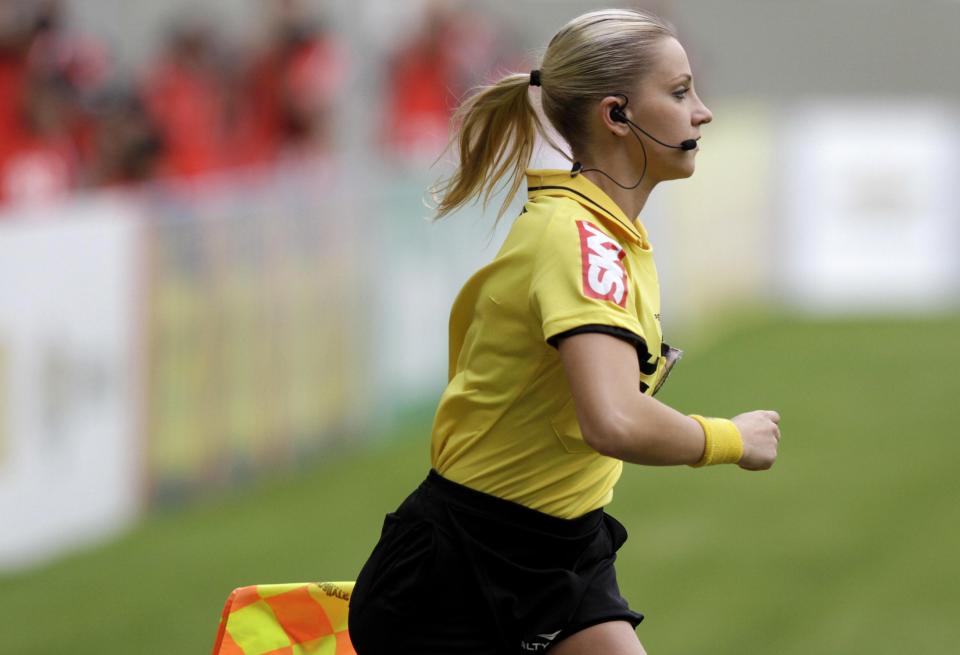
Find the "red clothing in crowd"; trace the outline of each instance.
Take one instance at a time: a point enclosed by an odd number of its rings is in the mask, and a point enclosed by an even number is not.
[[[437,42],[416,42],[399,53],[394,60],[390,83],[388,109],[385,138],[393,149],[402,153],[415,154],[419,151],[434,153],[446,142],[450,115],[455,102],[450,86],[452,75],[449,53]]]
[[[196,68],[174,61],[162,63],[148,82],[145,94],[147,110],[157,127],[162,144],[162,154],[158,168],[159,174],[191,176],[213,170],[224,164],[224,101],[220,87],[212,74],[201,68]]]
[[[259,161],[275,158],[280,155],[285,145],[308,145],[321,148],[327,146],[326,128],[330,123],[330,113],[343,77],[343,70],[335,43],[326,37],[312,37],[294,45],[277,44],[256,61],[252,68],[247,97],[249,101],[249,122],[245,125],[246,139],[245,159]]]
[[[38,94],[43,93],[43,82],[31,81],[31,72],[25,52],[0,51],[0,168],[0,203],[36,202],[60,198],[69,193],[75,186],[78,164],[75,147],[69,129],[67,110],[56,93],[46,92],[46,103],[36,101]]]
[[[20,115],[22,104],[22,95],[23,81],[26,75],[25,59],[17,54],[0,50],[0,105],[0,156],[13,141],[20,130]]]
[[[26,76],[26,59],[18,52],[0,49],[0,177],[5,169],[7,161],[18,149],[23,130],[21,118],[23,103],[23,83]],[[0,202],[4,199],[4,191],[0,187]]]

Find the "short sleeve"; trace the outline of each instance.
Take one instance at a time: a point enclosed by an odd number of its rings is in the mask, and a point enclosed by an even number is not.
[[[645,341],[641,326],[634,312],[636,304],[630,282],[625,250],[619,242],[595,223],[585,218],[554,215],[550,220],[537,247],[530,283],[530,302],[541,325],[544,341],[556,345],[557,338],[584,331],[606,332],[642,345]]]

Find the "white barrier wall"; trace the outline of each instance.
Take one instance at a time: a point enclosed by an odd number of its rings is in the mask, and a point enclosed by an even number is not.
[[[52,557],[122,530],[137,514],[140,506],[138,333],[136,322],[139,264],[136,258],[140,226],[129,204],[106,199],[23,213],[1,226],[0,233],[0,384],[4,396],[0,402],[0,569],[24,565]]]
[[[145,338],[146,371],[145,476],[150,503],[177,503],[208,489],[245,485],[254,474],[290,467],[335,443],[361,435],[377,399],[369,384],[378,361],[372,358],[371,288],[376,288],[381,269],[363,220],[367,203],[362,193],[349,193],[335,167],[318,162],[219,178],[202,183],[163,188],[143,198],[146,285]]]

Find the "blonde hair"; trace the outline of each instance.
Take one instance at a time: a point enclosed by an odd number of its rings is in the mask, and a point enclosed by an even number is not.
[[[608,95],[633,88],[649,71],[653,62],[653,46],[664,37],[677,37],[672,26],[654,15],[643,11],[610,9],[590,12],[571,20],[551,40],[544,54],[540,70],[541,102],[544,113],[559,135],[565,139],[574,153],[582,152],[587,140],[588,106]],[[459,152],[459,166],[451,177],[439,183],[433,190],[437,203],[436,218],[442,218],[473,199],[482,196],[484,208],[499,187],[508,185],[506,197],[499,210],[497,220],[505,213],[521,185],[539,134],[554,148],[562,152],[545,131],[529,97],[530,74],[510,74],[494,84],[481,87],[458,108],[452,120],[458,127],[448,146]]]

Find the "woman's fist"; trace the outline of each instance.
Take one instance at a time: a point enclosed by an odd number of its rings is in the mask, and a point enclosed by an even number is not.
[[[738,464],[741,468],[749,470],[765,470],[770,468],[776,459],[778,446],[781,434],[779,427],[780,416],[777,411],[767,410],[758,410],[735,416],[732,420],[739,430],[743,440],[743,454]]]

